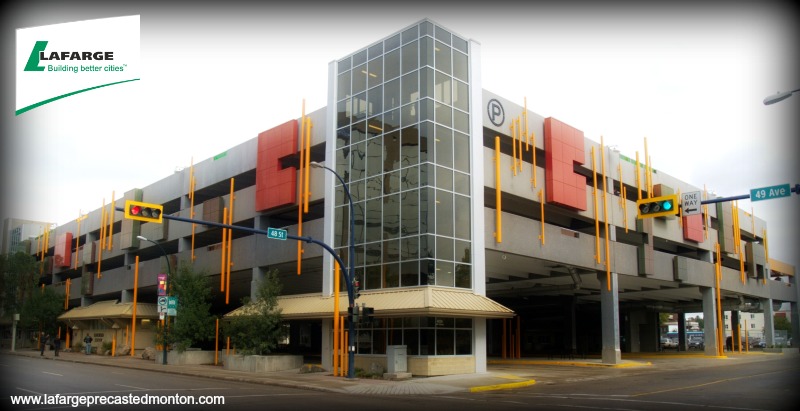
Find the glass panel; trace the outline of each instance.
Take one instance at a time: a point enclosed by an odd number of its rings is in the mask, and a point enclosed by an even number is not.
[[[347,233],[349,228],[349,221],[347,217],[349,216],[349,210],[345,207],[336,207],[334,213],[334,247],[341,247],[347,245],[349,237]]]
[[[372,118],[368,120],[368,124],[367,129],[368,137],[375,137],[383,132],[383,125],[382,114]]]
[[[471,249],[470,242],[468,241],[455,240],[454,260],[460,262],[467,263],[471,263]]]
[[[469,173],[470,169],[469,165],[470,161],[469,155],[470,151],[470,147],[469,136],[466,134],[455,132],[454,135],[454,169],[468,173]]]
[[[439,103],[435,103],[434,112],[435,110],[435,121],[440,124],[445,126],[452,127],[452,107],[445,104]]]
[[[373,199],[367,201],[366,228],[366,241],[376,241],[381,240],[382,235],[381,232],[381,223],[382,219],[381,212],[381,206],[382,202],[381,199]]]
[[[402,81],[401,89],[402,93],[401,104],[406,104],[415,101],[419,99],[419,86],[418,82],[419,78],[419,71],[415,71],[410,73],[403,76]]]
[[[430,98],[423,98],[419,103],[420,108],[419,117],[420,121],[428,120],[433,121],[434,119],[434,101]]]
[[[465,81],[469,81],[468,74],[468,69],[467,56],[464,54],[454,50],[453,55],[453,76],[461,80]]]
[[[436,233],[440,235],[453,236],[454,231],[453,222],[453,195],[452,193],[440,190],[436,190]]]
[[[384,132],[387,133],[397,129],[400,127],[400,112],[399,108],[391,111],[387,111],[384,115]]]
[[[401,286],[406,287],[417,286],[419,279],[419,261],[410,261],[408,262],[403,262],[401,265]]]
[[[383,101],[383,97],[382,92],[383,88],[379,86],[368,90],[367,95],[368,104],[367,109],[367,115],[371,117],[382,112],[384,107],[382,105]]]
[[[420,260],[420,285],[431,285],[435,284],[436,271],[435,264],[435,260]]]
[[[352,101],[348,98],[337,103],[337,127],[343,127],[349,125],[351,120],[352,114],[351,110],[352,106]]]
[[[402,345],[402,330],[395,327],[391,327],[391,322],[398,323],[398,319],[391,318],[387,320],[390,322],[390,328],[387,333],[388,341],[388,345]]]
[[[419,237],[415,236],[411,237],[405,237],[401,238],[401,260],[410,260],[419,258]],[[417,273],[416,263],[414,263],[415,267],[414,269],[415,281]]]
[[[367,266],[365,269],[366,275],[366,279],[365,283],[363,287],[365,290],[370,289],[377,289],[381,288],[382,284],[381,277],[381,265],[374,265],[372,266]],[[370,255],[369,244],[367,247],[367,260],[371,260]],[[380,255],[376,258],[380,261]],[[380,246],[378,243],[378,249]]]
[[[457,328],[468,329],[472,330],[472,319],[470,318],[456,318],[455,321],[455,327]]]
[[[366,92],[361,93],[356,95],[353,99],[353,114],[354,120],[361,120],[366,118],[367,113],[367,109]]]
[[[443,72],[448,75],[452,75],[451,48],[448,46],[436,40],[434,49],[435,59],[435,68]]]
[[[436,344],[437,348],[436,355],[454,355],[455,351],[454,330],[436,330]]]
[[[400,168],[400,131],[394,131],[393,132],[386,134],[383,139],[383,150],[382,167],[383,171],[392,171]]]
[[[411,125],[418,123],[418,104],[419,103],[415,102],[402,107],[401,110],[402,114],[401,125],[405,127]]]
[[[418,28],[417,26],[414,26],[402,32],[402,43],[406,43],[417,38],[418,36],[417,32]]]
[[[359,182],[355,183],[350,183],[348,187],[351,195],[354,202],[366,200],[365,184],[364,180],[360,180]]]
[[[345,181],[349,181],[350,174],[349,169],[349,161],[350,147],[344,147],[344,148],[336,150],[336,161],[335,159],[336,166],[335,168],[337,172]]]
[[[455,195],[455,205],[454,209],[455,223],[455,237],[463,239],[470,239],[470,201],[469,197]]]
[[[429,68],[423,68],[419,70],[420,84],[420,93],[421,97],[434,97],[435,91],[434,85],[434,81],[435,77],[433,69]]]
[[[436,317],[436,327],[439,328],[454,328],[455,323],[455,319],[454,318],[444,317]]]
[[[446,30],[436,25],[435,30],[435,35],[436,39],[443,42],[447,44],[451,44],[451,34]]]
[[[363,202],[354,203],[354,230],[355,236],[354,240],[356,244],[365,242],[364,241],[365,218],[364,215],[365,209],[364,211],[365,203]]]
[[[436,337],[434,329],[421,329],[420,332],[419,355],[435,355],[435,337]]]
[[[365,178],[366,164],[366,144],[363,142],[355,144],[351,146],[353,151],[351,159],[351,164],[352,180],[358,180]]]
[[[468,133],[469,131],[469,115],[466,113],[459,110],[453,110],[453,126],[456,130],[461,132]]]
[[[454,239],[447,237],[436,236],[436,258],[439,260],[447,260],[451,261],[454,260]]]
[[[470,182],[469,175],[461,173],[455,172],[454,175],[454,191],[459,194],[470,195]]]
[[[390,110],[399,106],[400,102],[400,79],[396,79],[386,83],[384,87],[384,107],[386,110]]]
[[[423,37],[420,41],[420,67],[427,66],[433,67],[434,63],[434,40],[430,37]]]
[[[354,95],[362,92],[366,90],[367,80],[367,68],[365,63],[361,65],[356,67],[352,71],[352,92]]]
[[[400,214],[400,198],[399,194],[394,194],[383,197],[383,238],[386,239],[397,238],[399,234]]]
[[[337,149],[346,146],[350,144],[350,131],[349,127],[344,127],[337,130]]]
[[[384,278],[384,288],[394,288],[400,286],[400,279],[399,264],[386,264],[383,266],[385,275]],[[396,243],[396,240],[391,242]]]
[[[402,191],[418,188],[419,186],[419,166],[415,166],[402,169],[400,173],[400,187]]]
[[[453,171],[449,169],[442,167],[436,167],[436,187],[444,190],[453,191]]]
[[[346,57],[345,59],[340,60],[337,64],[338,73],[341,73],[351,68],[352,67],[351,63],[351,59],[350,57]]]
[[[453,131],[448,128],[440,126],[436,126],[436,163],[441,166],[453,168]]]
[[[431,235],[421,235],[420,238],[420,257],[425,258],[434,258],[436,254],[435,253],[435,236]]]
[[[386,54],[384,58],[384,68],[385,80],[390,80],[395,78],[400,75],[400,50],[395,50]]]
[[[414,356],[419,355],[419,329],[403,329],[403,344],[407,346],[407,355],[412,355]]]
[[[382,256],[382,245],[380,241],[375,243],[369,243],[365,245],[365,264],[380,264]],[[378,272],[380,272],[380,266],[378,266]],[[367,273],[369,276],[369,269]],[[378,288],[381,286],[377,286]]]
[[[366,62],[367,56],[367,51],[368,50],[364,49],[353,55],[353,66],[357,66]]]
[[[435,166],[431,163],[423,163],[420,168],[420,184],[423,186],[435,186]]]
[[[376,58],[368,63],[368,74],[367,72],[368,86],[370,88],[378,85],[383,82],[383,58]]]
[[[453,106],[465,112],[469,112],[469,93],[467,84],[459,81],[454,81],[453,98]]]
[[[412,191],[407,191],[400,194],[401,202],[401,212],[402,224],[401,229],[402,235],[414,235],[419,233],[419,224],[418,213],[419,207],[418,190],[410,190]]]
[[[384,175],[383,188],[384,194],[389,194],[398,193],[400,190],[400,171],[392,171],[394,172],[385,173]]]
[[[468,41],[459,37],[455,35],[452,35],[452,46],[456,49],[468,54]]]
[[[419,67],[418,54],[418,41],[414,41],[407,44],[402,47],[402,73],[405,74],[417,69]]]
[[[448,75],[436,72],[434,78],[434,97],[436,101],[441,102],[448,104],[452,104],[452,78]]]
[[[420,163],[433,160],[433,145],[432,145],[434,134],[434,123],[427,121],[420,123]]]
[[[337,102],[351,96],[351,72],[344,72],[346,73],[339,74],[337,80]]]
[[[367,176],[374,176],[380,174],[382,170],[383,156],[383,139],[380,137],[376,137],[367,141]]]
[[[431,35],[431,37],[434,33],[433,24],[428,21],[424,21],[420,23],[420,35]]]
[[[403,317],[402,320],[402,326],[405,328],[412,328],[416,329],[419,328],[419,317]]]
[[[372,354],[386,354],[386,331],[382,329],[373,330]]]
[[[453,287],[455,285],[454,280],[454,264],[451,262],[445,262],[436,260],[436,285],[441,286]]]
[[[435,195],[432,188],[424,188],[420,190],[420,233],[434,233],[435,225],[435,208],[433,203],[435,200]]]
[[[362,121],[352,125],[351,136],[351,143],[357,143],[363,141],[366,137],[366,122]]]
[[[382,177],[380,175],[376,176],[367,178],[366,183],[366,194],[368,199],[372,199],[380,197],[382,194]]]
[[[456,264],[455,269],[455,287],[464,288],[471,288],[471,265],[461,264]]]
[[[418,127],[413,126],[402,129],[401,134],[400,159],[401,167],[404,167],[417,164],[419,159],[419,132]]]
[[[456,344],[455,345],[455,355],[472,355],[472,334],[471,330],[456,330],[455,333]]]
[[[368,48],[368,57],[369,59],[373,59],[383,54],[383,43],[378,43]]]

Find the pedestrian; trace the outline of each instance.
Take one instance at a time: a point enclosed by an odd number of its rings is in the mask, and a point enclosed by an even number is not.
[[[60,344],[60,339],[58,335],[56,335],[53,340],[54,352],[54,356],[57,357],[59,356]]]
[[[90,353],[91,355],[91,344],[93,340],[93,338],[88,334],[86,334],[86,335],[83,341],[84,341],[85,345],[85,354],[89,355]]]
[[[41,349],[40,356],[43,356],[46,347],[49,342],[50,338],[49,334],[45,334],[43,331],[42,335],[43,334],[42,338],[40,340],[40,347]]]

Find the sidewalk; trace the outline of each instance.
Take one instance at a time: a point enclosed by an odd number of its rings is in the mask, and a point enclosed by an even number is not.
[[[62,352],[55,358],[52,351],[46,352],[43,359],[38,350],[22,349],[15,352],[4,350],[2,354],[23,356],[45,360],[65,361],[118,367],[224,380],[339,393],[383,395],[420,395],[443,394],[462,392],[477,392],[518,388],[536,384],[530,373],[536,366],[563,367],[569,368],[571,373],[587,372],[601,368],[632,368],[653,366],[649,358],[627,359],[616,365],[604,364],[597,358],[564,361],[560,360],[533,359],[511,360],[489,359],[489,371],[485,373],[413,378],[405,381],[391,381],[376,379],[359,379],[349,380],[345,378],[332,376],[330,372],[299,373],[299,369],[266,373],[255,373],[225,370],[222,366],[206,365],[167,365],[157,364],[152,360],[145,360],[140,357],[115,357],[69,352]],[[691,355],[694,361],[698,360],[698,355]]]

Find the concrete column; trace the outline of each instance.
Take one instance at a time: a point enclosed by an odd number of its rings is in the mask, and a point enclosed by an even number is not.
[[[265,269],[258,267],[253,267],[251,271],[252,271],[252,275],[250,291],[250,299],[254,301],[257,299],[257,292],[260,281],[264,279],[265,273]]]
[[[774,319],[773,302],[771,298],[765,298],[760,300],[761,304],[763,308],[764,322],[764,339],[767,346],[771,346],[775,344]]]
[[[731,310],[730,314],[731,346],[732,351],[738,352],[741,341],[741,336],[739,330],[740,316],[740,312],[738,311]]]
[[[619,313],[618,280],[618,274],[611,272],[611,291],[608,291],[608,281],[605,273],[598,273],[598,279],[600,280],[601,302],[602,351],[602,362],[605,364],[617,364],[621,362],[621,352],[619,342]]]
[[[677,320],[678,326],[678,351],[687,351],[686,338],[686,326],[685,313],[678,313],[677,316],[678,316]]]
[[[473,351],[475,359],[475,373],[483,373],[487,372],[487,337],[488,339],[487,330],[487,320],[484,318],[475,318],[473,321],[473,336],[474,346]]]
[[[718,355],[717,338],[716,332],[718,324],[717,323],[716,302],[715,289],[708,287],[700,287],[702,297],[702,301],[704,324],[704,355],[714,356]]]
[[[577,346],[576,315],[577,297],[573,296],[570,301],[570,315],[571,347],[571,354],[577,354]]]
[[[133,295],[132,290],[126,290],[124,289],[120,291],[120,302],[122,303],[126,303],[133,302]]]
[[[333,318],[322,318],[321,335],[321,364],[322,368],[328,371],[332,371],[333,367],[332,359],[333,351]]]

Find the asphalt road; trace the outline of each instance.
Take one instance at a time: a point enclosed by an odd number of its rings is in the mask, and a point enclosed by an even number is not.
[[[0,368],[0,408],[7,410],[81,409],[86,406],[72,407],[70,403],[27,405],[11,405],[11,396],[28,395],[42,399],[46,393],[52,402],[63,398],[109,398],[121,401],[142,400],[146,394],[163,400],[198,401],[221,396],[225,404],[163,405],[148,405],[92,405],[89,409],[106,410],[226,409],[245,410],[396,410],[400,411],[443,410],[615,410],[795,410],[794,404],[800,404],[800,357],[777,356],[773,359],[751,362],[713,360],[703,364],[667,363],[663,366],[631,369],[580,369],[551,366],[527,366],[510,369],[517,375],[529,375],[536,378],[537,384],[526,388],[480,393],[464,393],[430,396],[380,396],[350,395],[192,377],[156,372],[4,355]]]

